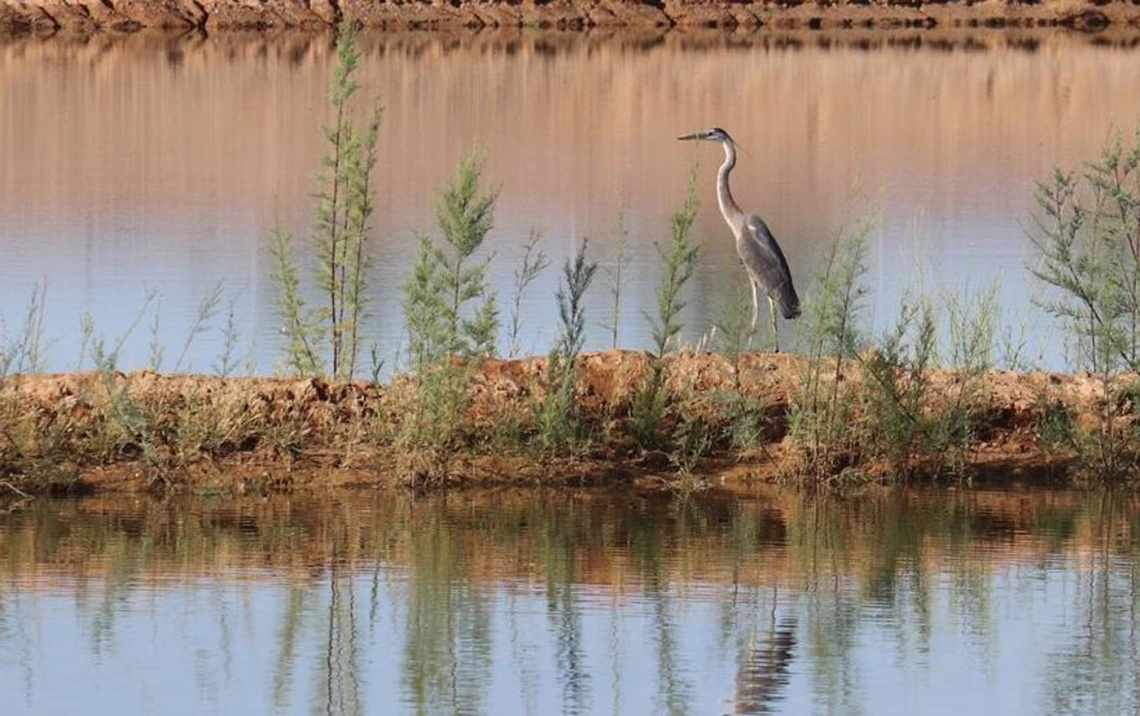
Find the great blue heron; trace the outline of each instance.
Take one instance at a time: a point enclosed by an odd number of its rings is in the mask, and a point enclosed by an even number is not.
[[[679,137],[678,140],[702,140],[719,142],[724,150],[725,158],[718,171],[717,192],[719,207],[723,217],[735,236],[737,252],[749,276],[752,292],[753,309],[751,326],[754,331],[758,313],[758,293],[762,289],[769,301],[775,350],[779,351],[776,312],[776,303],[785,319],[797,318],[801,312],[798,298],[786,260],[776,240],[763,220],[757,214],[747,214],[741,210],[733,198],[729,185],[729,176],[736,163],[736,146],[730,135],[723,128],[715,127]]]

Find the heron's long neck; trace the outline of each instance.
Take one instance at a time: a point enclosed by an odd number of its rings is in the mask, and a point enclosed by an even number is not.
[[[718,172],[717,189],[719,207],[726,221],[732,224],[740,221],[743,217],[743,213],[736,203],[731,193],[728,182],[729,176],[736,163],[736,152],[732,142],[727,141],[722,143],[725,154],[725,158]]]

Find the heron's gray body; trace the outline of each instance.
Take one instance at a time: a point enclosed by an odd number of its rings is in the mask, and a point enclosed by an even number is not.
[[[752,290],[753,306],[752,325],[754,329],[758,313],[758,293],[763,292],[769,300],[774,335],[776,339],[776,350],[779,350],[775,311],[777,306],[784,319],[793,319],[801,314],[800,304],[787,262],[779,245],[767,225],[757,214],[745,214],[734,201],[729,185],[729,176],[736,163],[735,144],[727,132],[719,128],[713,128],[679,138],[718,141],[725,152],[725,159],[718,171],[717,188],[718,204],[723,217],[734,234],[737,252],[749,276]]]
[[[799,299],[792,282],[790,271],[783,253],[767,226],[759,216],[752,214],[746,216],[747,233],[736,238],[736,249],[749,275],[751,281],[778,305],[782,318],[793,319],[801,314]]]

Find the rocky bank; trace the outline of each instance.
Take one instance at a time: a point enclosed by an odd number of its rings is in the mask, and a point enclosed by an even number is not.
[[[861,29],[976,27],[1003,28],[1061,27],[1091,33],[1110,28],[1140,30],[1140,0],[741,0],[433,0],[429,1],[381,0],[0,0],[0,34],[82,34],[135,32],[146,29],[185,31],[270,30],[323,31],[348,13],[370,28],[389,31],[524,27],[578,30],[599,27],[755,28],[794,29]]]
[[[399,437],[417,404],[406,376],[387,385],[306,378],[231,378],[139,372],[9,376],[0,381],[0,491],[139,490],[176,487],[192,490],[259,491],[308,487],[414,485],[423,455]],[[638,388],[650,371],[650,357],[640,352],[608,351],[584,355],[580,360],[575,404],[590,438],[571,451],[544,451],[534,443],[533,411],[545,394],[545,358],[483,361],[471,376],[470,401],[451,447],[448,484],[624,484],[633,480],[672,481],[678,473],[677,448],[643,450],[632,438]],[[687,353],[669,359],[665,374],[672,398],[663,410],[658,430],[672,441],[688,424],[707,438],[682,467],[719,484],[745,485],[799,479],[806,447],[789,436],[792,406],[801,402],[809,364],[803,356],[748,354],[733,363],[720,356]],[[978,380],[950,370],[932,370],[923,378],[933,411],[956,396],[968,395],[971,437],[954,459],[957,473],[1008,482],[1074,479],[1073,451],[1050,436],[1062,418],[1095,434],[1111,422],[1121,437],[1134,431],[1136,383],[1124,381],[1109,391],[1094,375],[991,370]],[[859,395],[860,370],[849,362],[840,375],[828,369],[824,378],[855,387],[849,431],[865,434],[882,420]],[[745,409],[753,426],[746,445],[735,448],[723,441]],[[877,458],[857,463],[862,480],[890,474]],[[736,419],[727,418],[730,405],[738,406]],[[966,379],[975,386],[963,394]]]

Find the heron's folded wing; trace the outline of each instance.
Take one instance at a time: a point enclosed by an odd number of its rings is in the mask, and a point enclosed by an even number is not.
[[[780,247],[766,224],[758,215],[748,215],[745,222],[746,235],[737,243],[741,258],[758,279],[762,289],[777,301],[785,318],[791,318],[799,315],[799,300],[793,285],[791,274],[786,260]]]

